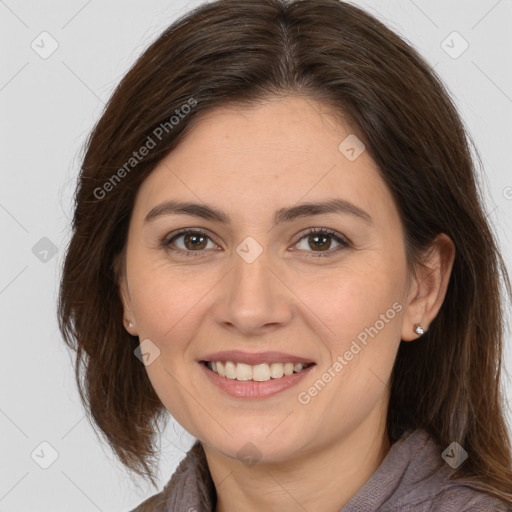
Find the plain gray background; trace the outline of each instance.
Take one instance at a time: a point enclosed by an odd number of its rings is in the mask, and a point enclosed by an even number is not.
[[[0,0],[0,31],[2,59],[0,70],[0,174],[0,221],[2,240],[0,275],[0,316],[4,346],[0,375],[0,511],[99,511],[125,512],[156,491],[142,482],[139,489],[115,460],[110,449],[101,443],[86,419],[76,390],[71,357],[59,336],[55,310],[60,268],[69,233],[73,193],[83,144],[117,83],[138,56],[177,16],[202,3],[181,1],[73,0],[62,1]],[[445,81],[483,158],[485,174],[482,178],[488,212],[510,268],[512,249],[512,182],[510,145],[512,141],[512,0],[451,1],[393,0],[374,2],[353,2],[367,8],[419,49]],[[193,439],[172,421],[162,441],[161,485],[167,481]],[[505,360],[507,399],[512,399],[510,376],[512,367],[509,329]]]

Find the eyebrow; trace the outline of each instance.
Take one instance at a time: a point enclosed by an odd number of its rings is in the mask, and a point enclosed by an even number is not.
[[[354,216],[369,225],[373,225],[373,221],[370,215],[364,210],[347,200],[337,198],[319,202],[302,203],[291,207],[281,208],[274,213],[274,225],[286,222],[290,222],[298,218],[323,214],[330,213],[344,214]],[[228,225],[230,225],[231,221],[228,214],[222,210],[208,205],[189,202],[182,202],[173,200],[169,200],[162,203],[151,209],[144,219],[144,224],[163,216],[174,215],[188,215]]]

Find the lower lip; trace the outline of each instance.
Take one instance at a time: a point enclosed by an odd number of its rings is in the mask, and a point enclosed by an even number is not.
[[[211,370],[203,363],[199,363],[207,377],[210,381],[229,395],[237,398],[252,399],[257,399],[270,397],[279,393],[295,385],[303,379],[315,365],[310,366],[297,373],[279,378],[261,382],[255,381],[240,381],[220,376]]]

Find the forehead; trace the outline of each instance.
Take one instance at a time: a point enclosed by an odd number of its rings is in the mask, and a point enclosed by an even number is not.
[[[254,170],[286,171],[283,160],[296,164],[303,162],[309,165],[320,157],[319,164],[329,160],[338,150],[339,141],[351,133],[351,128],[346,124],[336,120],[331,109],[310,99],[297,96],[290,96],[281,98],[272,98],[251,107],[226,106],[209,111],[200,117],[188,136],[174,153],[174,161],[193,146],[197,158],[209,157],[208,161],[215,162],[216,156],[221,154],[223,158],[232,155],[234,160],[250,155],[255,158],[246,161],[239,171],[249,174]],[[276,168],[267,168],[271,162],[276,162]],[[320,153],[325,153],[325,158],[321,158]],[[300,165],[301,170],[306,166]]]
[[[393,207],[389,192],[368,152],[362,150],[349,125],[336,118],[327,106],[301,97],[272,98],[252,107],[222,107],[209,111],[200,117],[188,134],[171,153],[161,160],[142,185],[136,201],[136,208],[142,216],[158,203],[171,199],[202,201],[214,204],[224,210],[234,210],[238,216],[250,215],[250,212],[263,212],[274,202],[276,207],[304,201],[312,201],[335,197],[345,198],[376,214]],[[353,147],[356,152],[345,152]]]

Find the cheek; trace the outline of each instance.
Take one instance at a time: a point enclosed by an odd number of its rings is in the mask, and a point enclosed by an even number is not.
[[[169,339],[175,340],[174,346],[182,339],[186,338],[198,315],[202,301],[215,284],[212,272],[198,274],[197,267],[187,269],[183,266],[178,268],[172,267],[165,263],[150,265],[142,266],[135,267],[131,280],[132,284],[130,290],[139,329],[139,335],[152,339],[159,343],[168,344]]]
[[[376,258],[372,254],[365,258],[353,259],[354,263],[343,265],[315,279],[301,279],[298,283],[297,294],[314,314],[310,316],[316,324],[314,331],[321,337],[324,344],[330,352],[332,361],[350,349],[353,341],[357,340],[363,349],[354,359],[359,359],[357,365],[365,363],[367,366],[383,358],[387,360],[387,354],[392,354],[400,339],[403,292],[405,285],[405,262],[399,256],[391,266],[392,259]],[[373,345],[371,350],[366,350],[371,341]]]
[[[371,264],[367,261],[337,269],[324,284],[300,289],[302,294],[309,290],[307,305],[312,309],[315,325],[311,326],[313,331],[321,336],[326,356],[310,388],[306,387],[300,390],[307,394],[312,393],[312,402],[325,420],[324,428],[331,433],[343,425],[356,425],[363,420],[378,403],[384,403],[387,390],[386,384],[391,373],[400,341],[402,310],[402,292],[405,281],[403,268],[397,264],[394,270],[387,262]]]
[[[392,304],[399,303],[403,300],[403,291],[405,284],[405,274],[400,271],[390,272],[389,268],[372,267],[368,265],[359,265],[355,266],[344,266],[334,270],[328,275],[319,276],[315,279],[303,279],[298,283],[297,295],[303,298],[303,302],[311,309],[330,335],[343,340],[354,337],[361,331],[375,323],[384,315],[391,320],[395,319],[400,308]]]
[[[191,421],[197,416],[196,402],[190,399],[190,395],[183,386],[190,380],[189,359],[187,349],[196,335],[201,318],[204,318],[207,295],[215,283],[211,271],[208,277],[190,269],[171,267],[167,264],[148,265],[146,257],[146,267],[140,265],[132,269],[130,290],[135,311],[140,340],[150,339],[160,351],[158,357],[145,368],[153,388],[166,408],[180,424],[195,436],[199,435],[196,426],[197,421]]]

